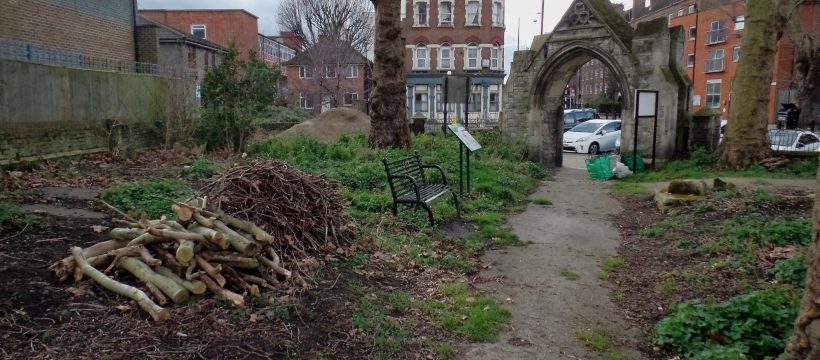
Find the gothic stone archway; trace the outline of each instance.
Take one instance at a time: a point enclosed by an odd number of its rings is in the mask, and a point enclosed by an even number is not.
[[[505,87],[503,117],[501,123],[502,134],[508,139],[524,139],[528,145],[531,158],[549,167],[562,166],[562,103],[565,86],[577,69],[591,59],[597,59],[607,66],[619,81],[622,89],[624,105],[622,116],[622,150],[632,152],[635,124],[632,112],[635,89],[650,89],[660,91],[657,145],[657,158],[666,160],[684,148],[678,144],[685,143],[685,111],[688,78],[679,68],[676,61],[682,57],[683,35],[681,28],[669,29],[667,18],[640,24],[635,31],[607,0],[575,0],[552,33],[537,37],[532,50],[515,52],[508,83]],[[652,124],[648,121],[639,122],[638,151],[651,155],[652,141]]]

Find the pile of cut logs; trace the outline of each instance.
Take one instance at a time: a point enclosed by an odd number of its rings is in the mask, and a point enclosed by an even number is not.
[[[237,305],[243,305],[246,296],[260,295],[260,288],[285,289],[292,287],[307,287],[307,283],[300,274],[316,265],[316,261],[309,258],[289,263],[296,271],[288,270],[278,253],[272,236],[254,224],[217,211],[207,210],[207,198],[199,198],[183,203],[177,203],[172,207],[177,219],[137,220],[120,213],[125,219],[114,219],[119,227],[111,230],[110,239],[86,248],[71,247],[71,256],[54,263],[50,268],[60,282],[72,277],[77,281],[87,276],[104,288],[133,300],[156,320],[170,319],[170,312],[162,307],[170,301],[176,304],[186,302],[191,294],[201,295],[207,291],[223,296]],[[138,288],[115,280],[107,275],[116,269],[121,269],[133,275],[139,282]]]

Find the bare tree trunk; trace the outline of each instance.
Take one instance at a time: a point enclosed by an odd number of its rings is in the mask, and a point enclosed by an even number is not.
[[[372,0],[376,9],[376,29],[374,78],[375,86],[373,93],[371,112],[372,124],[369,140],[370,146],[374,148],[405,148],[410,146],[411,142],[409,126],[406,116],[406,85],[404,69],[404,40],[402,32],[402,23],[400,18],[401,0]]]
[[[801,111],[798,127],[820,129],[820,43],[819,34],[811,29],[803,29],[799,13],[800,7],[796,6],[796,13],[792,14],[791,28],[789,34],[795,46],[795,53],[797,93],[797,103]]]
[[[726,135],[718,150],[719,162],[722,166],[737,169],[745,168],[770,156],[771,152],[767,129],[768,125],[768,108],[770,100],[770,85],[772,80],[777,44],[782,35],[786,22],[787,7],[791,0],[748,0],[746,20],[748,24],[744,36],[743,50],[735,80],[735,95],[733,96],[732,119],[729,123]]]
[[[815,359],[820,358],[820,233],[820,192],[816,191],[813,213],[812,243],[806,256],[806,260],[809,265],[807,270],[805,290],[799,314],[795,323],[795,332],[786,347],[786,353],[790,359]],[[820,189],[820,171],[818,171],[817,180],[818,189]]]

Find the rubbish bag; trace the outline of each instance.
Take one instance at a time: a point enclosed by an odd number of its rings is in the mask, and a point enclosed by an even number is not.
[[[618,162],[615,167],[614,172],[615,177],[618,179],[622,179],[633,174],[633,173],[624,163],[620,162]]]
[[[600,156],[585,160],[587,169],[591,179],[599,181],[606,181],[610,179],[614,176],[612,167],[610,167],[610,161],[608,156]]]
[[[630,154],[622,154],[622,161],[633,173],[644,172],[645,170],[645,165],[643,159],[642,153],[638,152],[637,155],[637,170],[633,164],[633,154],[629,153]]]

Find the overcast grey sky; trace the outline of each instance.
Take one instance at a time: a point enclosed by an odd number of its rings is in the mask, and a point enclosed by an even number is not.
[[[281,0],[138,0],[139,9],[232,9],[239,8],[244,9],[259,17],[259,31],[267,35],[279,34],[276,22],[276,12]],[[520,27],[521,49],[528,48],[534,36],[540,33],[540,20],[541,2],[537,0],[506,0],[506,11],[505,58],[508,68],[518,44],[519,19]],[[574,0],[542,0],[545,2],[544,31],[549,32],[553,29]],[[631,8],[631,0],[615,0],[614,3],[625,3],[627,8]]]

